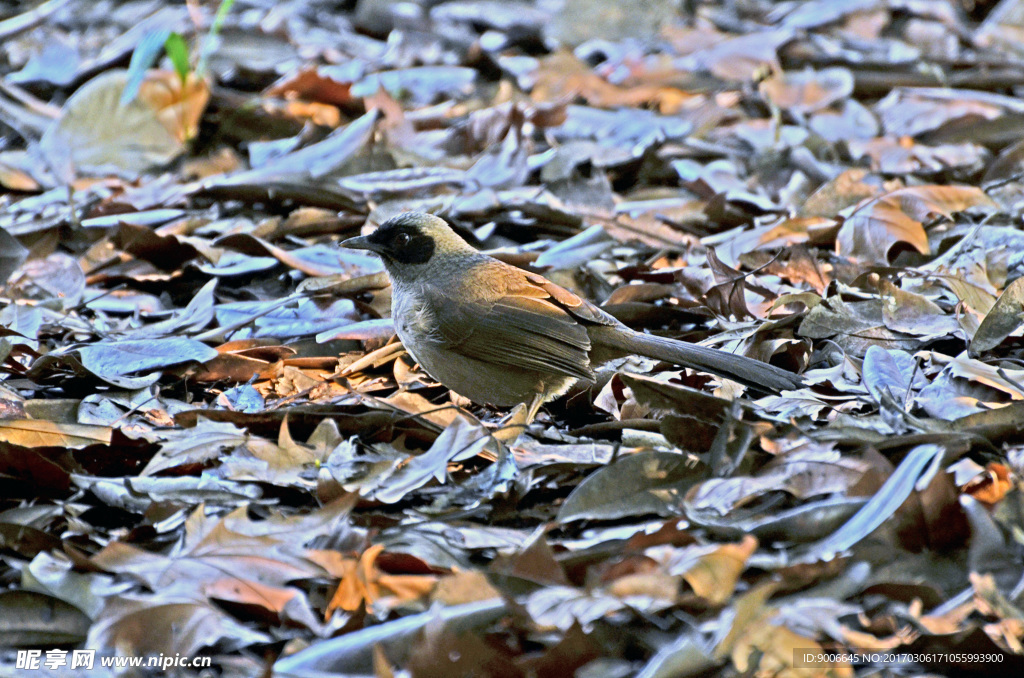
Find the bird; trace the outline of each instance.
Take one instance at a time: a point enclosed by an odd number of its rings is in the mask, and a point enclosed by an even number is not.
[[[803,381],[797,374],[745,356],[633,330],[591,302],[539,275],[502,262],[474,248],[454,231],[443,218],[427,213],[405,212],[387,220],[371,233],[342,241],[344,247],[370,251],[380,257],[392,286],[392,312],[396,333],[414,360],[433,378],[452,391],[478,404],[506,407],[526,404],[531,422],[543,404],[566,393],[576,382],[595,382],[594,368],[616,358],[637,354],[731,379],[766,394],[801,388]]]

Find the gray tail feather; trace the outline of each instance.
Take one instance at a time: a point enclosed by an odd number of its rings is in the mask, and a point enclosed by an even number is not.
[[[730,379],[760,391],[776,393],[786,390],[794,390],[806,385],[800,377],[796,374],[770,364],[744,356],[668,338],[632,331],[624,332],[620,330],[601,333],[600,342],[610,347],[710,373]]]

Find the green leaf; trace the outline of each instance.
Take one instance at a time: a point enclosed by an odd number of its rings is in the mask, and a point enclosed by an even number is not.
[[[210,56],[215,50],[218,43],[218,36],[222,28],[228,14],[233,5],[235,0],[222,0],[210,29],[203,41],[200,56],[195,71],[201,77],[205,74]]]
[[[185,82],[191,69],[189,58],[189,51],[188,46],[183,37],[178,32],[172,32],[167,37],[164,44],[164,48],[173,65],[175,70],[182,82]]]
[[[120,99],[119,106],[125,106],[133,101],[137,96],[148,70],[155,64],[171,34],[170,30],[162,29],[151,31],[145,34],[136,47],[132,55],[128,70],[128,79]]]

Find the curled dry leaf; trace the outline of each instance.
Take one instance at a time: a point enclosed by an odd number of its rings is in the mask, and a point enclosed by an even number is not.
[[[377,565],[377,560],[384,550],[385,546],[378,544],[370,547],[356,559],[346,559],[341,565],[342,570],[339,584],[326,608],[328,617],[334,610],[354,611],[365,605],[367,611],[387,609],[398,604],[420,599],[430,593],[437,581],[437,577],[432,575],[398,575],[382,572]]]
[[[962,488],[965,493],[969,494],[977,500],[989,505],[996,505],[1003,498],[1013,485],[1014,480],[1009,468],[1002,464],[995,462],[991,462],[985,466],[984,472],[972,479]]]
[[[996,206],[979,188],[968,186],[944,186],[930,185],[899,189],[870,200],[853,211],[840,228],[836,243],[836,250],[839,255],[887,266],[892,248],[901,242],[923,254],[930,253],[930,248],[923,222],[939,216],[950,218],[952,214],[977,206]]]

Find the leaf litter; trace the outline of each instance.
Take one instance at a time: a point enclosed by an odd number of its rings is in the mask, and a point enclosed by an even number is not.
[[[0,547],[6,589],[0,598],[4,671],[22,649],[95,649],[101,654],[210,656],[217,675],[513,676],[868,675],[891,667],[904,675],[1007,671],[1024,666],[1024,504],[1022,228],[1020,3],[648,2],[319,2],[117,3],[56,0],[5,7],[0,16],[0,300]],[[476,246],[592,299],[631,327],[744,354],[804,374],[806,387],[762,398],[725,379],[645,359],[626,359],[600,372],[596,386],[548,404],[536,421],[464,401],[426,375],[393,338],[390,291],[378,260],[336,245],[409,209],[440,213]],[[851,651],[893,653],[900,662],[844,659]],[[177,667],[169,675],[208,675]]]

